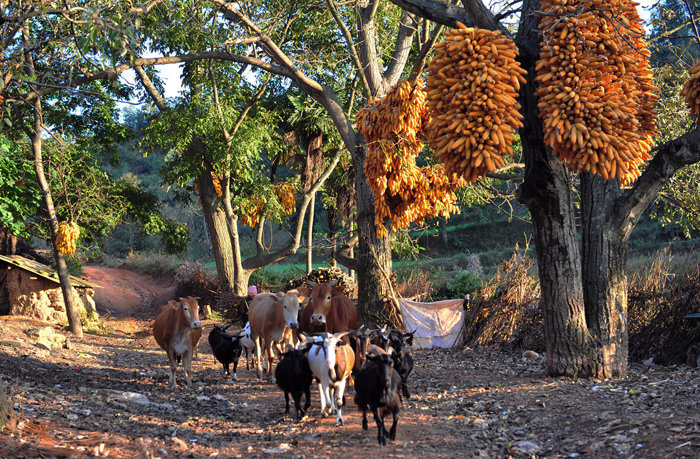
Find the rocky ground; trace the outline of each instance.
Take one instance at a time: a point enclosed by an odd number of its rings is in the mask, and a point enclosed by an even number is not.
[[[37,334],[46,324],[5,316],[0,318],[0,377],[4,382],[15,418],[0,435],[0,457],[239,457],[320,457],[324,456],[375,457],[380,454],[395,457],[586,457],[700,458],[700,372],[699,368],[631,365],[628,379],[613,381],[579,380],[546,377],[543,357],[524,357],[522,352],[506,352],[496,349],[414,350],[415,369],[409,380],[412,397],[404,401],[395,442],[381,448],[377,445],[376,428],[371,420],[369,432],[361,430],[361,417],[350,397],[344,410],[345,426],[334,427],[334,418],[320,418],[318,391],[313,388],[310,416],[299,423],[284,414],[284,395],[272,384],[258,381],[242,360],[237,382],[223,378],[206,339],[215,321],[204,319],[204,331],[193,366],[195,375],[193,387],[170,390],[167,383],[167,358],[149,333],[155,307],[142,291],[141,300],[145,307],[133,316],[112,316],[105,319],[106,333],[68,339],[68,346],[59,336],[68,334],[56,328],[57,340]],[[155,282],[163,288],[172,288],[161,280]]]

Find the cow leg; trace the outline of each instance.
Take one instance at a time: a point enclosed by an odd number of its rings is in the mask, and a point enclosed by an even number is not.
[[[254,341],[255,341],[256,353],[257,359],[256,357],[257,375],[258,379],[262,379],[262,360],[261,341],[261,337],[256,337]]]
[[[378,441],[379,445],[386,445],[385,430],[383,418],[381,417],[379,412],[379,408],[374,408],[373,413],[378,432]]]
[[[368,430],[367,411],[367,406],[363,406],[362,409],[363,416],[362,421],[362,429],[364,430]]]
[[[272,369],[274,360],[274,356],[273,349],[272,350],[273,343],[271,341],[270,343],[266,343],[267,354],[268,360],[268,364],[267,369],[266,378],[268,382],[273,382],[273,374]]]
[[[192,386],[191,373],[191,363],[193,355],[193,350],[186,350],[183,355],[183,365],[186,377],[187,384],[188,388]]]
[[[391,428],[389,432],[389,436],[390,440],[394,441],[396,436],[396,431],[398,420],[400,408],[398,402],[394,407],[392,411],[392,414],[393,420]]]
[[[170,367],[169,384],[172,390],[177,388],[176,379],[175,375],[177,367],[177,359],[175,355],[173,350],[168,352],[168,356]]]
[[[248,348],[245,348],[246,367],[246,368],[249,372],[250,369],[249,364],[249,359]]]
[[[223,375],[224,377],[228,375],[230,375],[229,366],[229,364],[223,364],[223,368],[224,370]]]

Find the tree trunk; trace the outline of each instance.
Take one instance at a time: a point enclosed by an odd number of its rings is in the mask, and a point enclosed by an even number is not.
[[[440,217],[439,221],[440,225],[440,235],[443,245],[445,249],[449,248],[449,241],[447,231],[447,219],[444,217]]]
[[[236,275],[233,253],[226,214],[216,193],[209,171],[205,169],[198,177],[196,181],[205,220],[212,245],[212,250],[221,287],[225,291],[233,291]],[[203,147],[199,139],[195,139],[189,149]]]
[[[604,180],[589,173],[585,173],[581,175],[582,215],[582,270],[586,320],[587,327],[593,338],[590,350],[592,366],[590,376],[598,378],[623,378],[627,376],[628,353],[627,301],[627,282],[626,267],[628,248],[627,238],[631,229],[623,230],[614,218],[615,203],[621,194],[618,180]]]
[[[350,215],[350,216],[348,224],[349,231],[348,229],[349,237],[352,237],[354,229],[355,223],[355,219],[353,215]],[[351,279],[355,280],[355,272],[352,268],[348,268],[348,275]],[[350,257],[354,257],[354,248],[350,247],[348,251],[348,256]]]
[[[68,269],[64,256],[58,249],[56,243],[56,238],[59,228],[50,188],[46,178],[43,166],[41,133],[43,128],[43,118],[40,98],[37,97],[34,104],[34,110],[35,122],[31,140],[34,157],[34,165],[45,208],[49,217],[50,231],[57,272],[66,310],[67,319],[69,324],[69,329],[77,338],[82,338],[83,332],[77,308],[72,293]]]
[[[307,241],[306,246],[307,250],[306,257],[306,271],[308,275],[313,269],[312,257],[313,243],[313,227],[314,221],[315,199],[315,192],[311,198],[308,213]]]
[[[7,228],[0,224],[0,254],[5,255],[15,255],[17,250],[17,237],[11,234]]]
[[[585,377],[590,375],[593,366],[587,349],[592,342],[586,326],[583,291],[581,280],[581,260],[575,222],[573,201],[568,169],[563,163],[552,156],[544,144],[542,126],[538,113],[535,91],[535,64],[539,54],[538,20],[536,15],[531,13],[538,10],[539,1],[525,1],[521,22],[516,41],[521,52],[521,61],[528,74],[527,82],[520,91],[524,117],[524,127],[520,130],[526,167],[524,181],[519,190],[518,199],[529,208],[532,218],[542,296],[541,301],[543,310],[548,374]]]
[[[357,218],[359,238],[357,255],[358,297],[357,305],[360,322],[371,328],[377,325],[382,320],[380,316],[391,296],[390,291],[390,278],[392,271],[391,242],[390,232],[384,239],[377,236],[375,222],[374,196],[366,180],[363,167],[366,151],[363,147],[355,148],[353,159],[356,169],[356,190],[358,214]]]

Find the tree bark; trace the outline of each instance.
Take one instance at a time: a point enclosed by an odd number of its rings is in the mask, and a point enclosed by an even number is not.
[[[33,102],[34,120],[33,130],[27,130],[32,146],[35,171],[49,221],[51,238],[58,276],[64,302],[70,332],[80,339],[83,335],[82,326],[72,292],[67,264],[63,255],[58,249],[56,242],[59,227],[49,184],[44,171],[42,153],[42,132],[44,125],[41,97],[36,97]],[[28,50],[30,44],[27,30],[23,27],[22,31],[23,45],[25,49],[25,64],[30,75],[36,78],[36,71],[32,55]]]
[[[627,303],[627,282],[626,267],[629,231],[623,230],[612,217],[616,203],[621,194],[618,180],[604,180],[589,173],[585,173],[581,175],[582,215],[582,280],[587,328],[592,336],[592,342],[589,350],[592,367],[590,376],[598,378],[624,378],[627,374],[628,352]]]
[[[221,204],[213,184],[210,171],[205,168],[197,178],[196,182],[202,208],[212,245],[212,250],[221,287],[225,291],[233,291],[236,277],[236,269],[226,213]],[[188,149],[190,154],[196,154],[205,148],[200,139],[194,138]]]
[[[380,316],[391,296],[390,278],[392,271],[391,242],[390,232],[386,237],[378,237],[376,232],[375,219],[374,196],[367,182],[363,167],[356,167],[357,220],[359,237],[358,248],[356,253],[358,285],[358,297],[357,306],[360,322],[371,328],[379,324]],[[353,155],[354,164],[364,164],[366,149],[362,147],[357,147]]]
[[[46,178],[43,166],[41,133],[43,128],[41,98],[36,98],[34,102],[34,115],[35,119],[34,130],[31,140],[34,157],[34,165],[45,208],[49,221],[51,238],[58,277],[64,301],[70,332],[80,339],[83,335],[82,326],[72,291],[68,269],[64,256],[58,249],[56,242],[59,227],[49,184]]]
[[[525,179],[518,192],[518,199],[529,208],[532,218],[542,296],[547,362],[547,371],[550,375],[589,376],[592,365],[588,352],[591,340],[586,328],[583,291],[581,281],[581,260],[575,222],[573,200],[568,169],[562,162],[553,157],[544,143],[542,122],[538,116],[537,101],[535,97],[535,64],[539,55],[538,19],[534,13],[539,8],[539,0],[526,0],[516,41],[520,51],[521,64],[528,72],[526,84],[521,87],[520,96],[524,118],[524,127],[520,130],[526,167]]]
[[[307,236],[306,247],[307,251],[306,256],[306,271],[308,275],[313,269],[312,255],[313,251],[313,232],[315,200],[315,193],[312,193],[311,199],[308,212],[307,229]]]

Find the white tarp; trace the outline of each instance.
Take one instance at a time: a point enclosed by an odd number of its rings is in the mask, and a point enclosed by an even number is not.
[[[448,348],[453,347],[460,334],[464,318],[463,299],[444,300],[436,302],[426,303],[416,302],[404,299],[399,299],[400,306],[405,328],[409,332],[416,330],[414,337],[414,345],[421,348],[430,348],[435,347]]]

